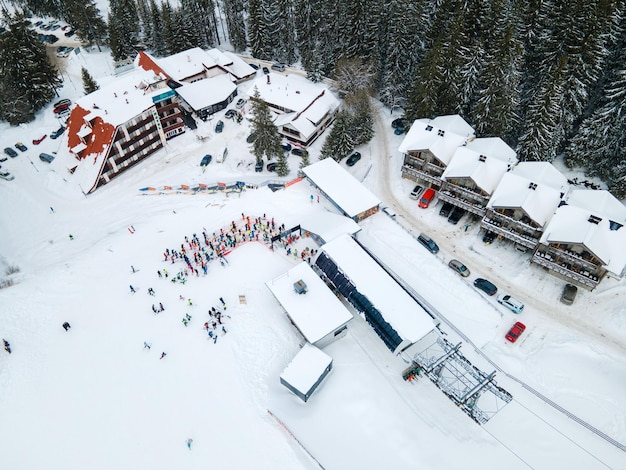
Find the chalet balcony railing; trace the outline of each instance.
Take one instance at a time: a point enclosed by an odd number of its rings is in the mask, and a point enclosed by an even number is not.
[[[582,271],[578,272],[571,269],[572,268],[565,263],[559,264],[552,259],[548,258],[544,253],[537,251],[531,259],[535,263],[545,267],[552,271],[553,271],[570,280],[574,283],[582,287],[586,287],[593,289],[599,284],[599,277],[589,273],[588,271]]]
[[[488,212],[487,217],[495,224],[507,225],[509,228],[512,227],[529,232],[536,234],[540,239],[541,233],[544,231],[541,229],[525,223],[520,220],[511,217],[506,215],[499,212],[493,211],[491,208]]]
[[[440,177],[431,175],[431,174],[426,172],[407,165],[403,165],[402,172],[403,176],[408,175],[414,179],[419,179],[430,182],[438,187],[441,185],[441,181]]]
[[[407,156],[405,160],[404,164],[410,167],[427,172],[433,175],[441,176],[445,169],[445,167],[429,162],[417,157]]]
[[[481,222],[481,226],[487,230],[493,232],[528,248],[533,249],[537,246],[541,235],[540,232],[536,238],[528,235],[517,232],[513,227],[505,227],[501,225],[496,221],[487,217],[485,217]]]
[[[465,210],[482,217],[485,215],[485,208],[482,206],[477,204],[472,201],[468,201],[457,197],[448,191],[439,191],[439,199],[445,202],[448,202]]]
[[[594,263],[591,259],[565,249],[562,249],[555,246],[550,246],[548,250],[543,250],[545,254],[566,262],[575,264],[580,266],[586,270],[591,271],[595,271],[601,266],[600,261]]]
[[[443,181],[443,190],[452,194],[458,194],[460,198],[470,199],[478,202],[482,207],[486,207],[489,197],[478,193],[468,188],[452,183],[448,181]]]

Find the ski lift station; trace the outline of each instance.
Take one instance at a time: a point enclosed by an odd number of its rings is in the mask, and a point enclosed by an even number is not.
[[[378,212],[381,201],[371,192],[332,158],[327,158],[304,168],[303,170],[309,182],[315,187],[344,215],[358,222]]]

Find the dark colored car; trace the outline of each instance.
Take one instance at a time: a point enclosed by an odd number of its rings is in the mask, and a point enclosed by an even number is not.
[[[237,111],[233,109],[228,109],[225,114],[225,118],[229,119],[233,119],[236,117],[237,113]]]
[[[201,167],[205,167],[209,165],[212,160],[212,155],[208,154],[202,158],[200,165]]]
[[[439,249],[438,245],[434,242],[431,238],[424,234],[420,234],[417,239],[427,250],[434,254],[438,253]]]
[[[51,139],[56,139],[61,136],[64,132],[65,130],[65,126],[64,128],[63,126],[58,129],[50,134]]]
[[[405,133],[405,128],[403,127],[399,127],[395,129],[394,132],[395,135],[401,135]]]
[[[265,75],[266,73],[266,75],[270,73],[269,69],[266,67],[262,67],[262,70]]]
[[[256,139],[256,135],[253,131],[246,139],[246,142],[249,143],[253,143]]]
[[[567,305],[572,305],[576,297],[578,289],[575,285],[567,283],[564,287],[560,300],[563,303]]]
[[[75,31],[73,30],[68,30],[70,31],[66,31],[64,34],[65,37],[70,37],[74,35],[75,33]]]
[[[69,107],[71,104],[72,103],[71,100],[67,99],[62,99],[52,105],[56,108],[65,105]]]
[[[397,118],[393,120],[391,124],[392,128],[396,129],[399,128],[404,128],[405,126],[405,120],[402,116],[401,118]]]
[[[295,147],[291,149],[291,153],[294,155],[299,156],[303,156],[306,151],[306,149],[297,147]]]
[[[48,136],[44,134],[43,136],[38,139],[33,139],[33,141],[32,141],[34,145],[38,145]]]
[[[494,284],[487,280],[482,278],[477,278],[474,282],[474,286],[487,294],[491,296],[495,295],[497,292],[497,288]]]
[[[448,218],[448,222],[449,222],[456,225],[466,212],[465,210],[459,207],[455,207],[452,211]]]
[[[519,337],[525,331],[526,327],[523,323],[519,322],[516,322],[507,333],[504,337],[509,341],[513,343],[516,342]]]
[[[215,130],[216,133],[221,133],[223,130],[224,126],[224,122],[221,120],[219,120],[216,125]]]
[[[43,162],[51,163],[55,158],[55,157],[49,154],[45,153],[41,153],[39,156],[40,160],[45,161]]]
[[[247,64],[255,70],[258,70],[259,68],[259,66],[255,64],[251,64],[253,63],[249,64]]]
[[[4,149],[4,153],[13,158],[17,157],[18,156],[17,152],[13,149],[9,147],[8,147]]]
[[[22,142],[17,142],[15,145],[16,148],[23,152],[24,152],[28,149],[27,148]]]
[[[277,163],[275,162],[271,162],[267,164],[267,170],[271,172],[275,172],[277,168]]]
[[[482,239],[483,242],[487,244],[490,244],[495,239],[496,235],[494,232],[488,231],[487,231],[484,235]]]
[[[448,217],[454,208],[453,204],[452,204],[448,202],[444,202],[439,212],[439,215],[444,217]]]
[[[262,172],[263,168],[263,162],[261,161],[257,161],[255,165],[255,172]]]
[[[349,166],[354,166],[361,158],[361,154],[358,152],[354,152],[351,156],[350,155],[346,161],[346,164]]]
[[[282,149],[286,152],[288,152],[292,149],[292,145],[289,143],[281,143],[281,145]]]

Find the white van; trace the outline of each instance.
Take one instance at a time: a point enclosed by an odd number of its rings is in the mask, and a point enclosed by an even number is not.
[[[286,67],[285,64],[281,63],[275,63],[271,65],[271,69],[274,70],[281,72],[284,72]]]

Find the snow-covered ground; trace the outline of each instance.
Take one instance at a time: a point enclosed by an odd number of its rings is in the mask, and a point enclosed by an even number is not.
[[[1,165],[16,176],[14,182],[0,181],[0,252],[3,272],[11,265],[20,269],[9,277],[15,285],[0,290],[0,335],[12,343],[13,353],[0,355],[0,450],[3,467],[20,469],[201,468],[308,468],[347,469],[392,468],[625,468],[625,454],[529,392],[515,378],[621,443],[626,443],[626,311],[625,283],[607,279],[593,292],[581,291],[571,308],[558,302],[562,284],[504,242],[483,245],[475,222],[464,232],[465,218],[455,227],[438,215],[438,205],[422,211],[408,196],[413,183],[400,178],[401,157],[396,150],[402,138],[391,133],[389,112],[381,108],[375,140],[360,150],[364,158],[349,170],[399,214],[395,221],[380,213],[363,222],[358,238],[476,346],[466,344],[461,352],[486,373],[500,367],[496,379],[514,398],[484,426],[477,426],[426,378],[410,384],[401,380],[405,362],[393,356],[358,314],[350,323],[348,335],[323,350],[333,358],[335,368],[306,405],[280,385],[278,378],[303,341],[264,284],[297,263],[282,250],[270,251],[263,244],[249,243],[228,254],[229,265],[210,264],[208,274],[181,284],[158,278],[157,269],[176,270],[162,261],[165,248],[178,248],[186,236],[217,231],[244,215],[274,217],[279,224],[298,225],[302,212],[311,212],[311,188],[305,181],[274,193],[262,184],[276,175],[256,172],[245,140],[249,126],[226,120],[223,134],[214,134],[214,120],[169,141],[168,147],[86,198],[68,173],[67,136],[32,146],[32,140],[59,127],[50,107],[32,123],[15,128],[1,124],[2,148],[22,140],[30,149]],[[108,56],[92,50],[67,58],[62,98],[82,96],[81,65],[103,84],[114,79]],[[244,181],[262,186],[239,194],[142,196],[139,187]],[[517,317],[474,289],[472,283],[476,276],[486,277],[525,302],[525,312]],[[202,329],[209,307],[220,306],[219,296],[227,300],[226,332],[214,344]],[[443,249],[434,257],[414,241],[420,231],[428,232]],[[222,165],[213,161],[204,174],[198,164],[205,153],[218,154],[227,146],[230,154]],[[516,344],[504,342],[506,330],[518,319],[529,327]],[[467,263],[473,274],[461,279],[446,266],[453,256]],[[443,321],[441,328],[453,344],[463,339]],[[59,152],[51,166],[38,160],[39,152]],[[295,177],[300,159],[290,156],[291,176]],[[155,315],[150,306],[161,301],[166,311]],[[322,197],[317,210],[334,210]],[[193,318],[187,327],[180,323],[186,312]],[[316,142],[312,152],[314,162],[322,142]],[[300,247],[315,247],[311,240],[303,239]],[[72,326],[66,333],[61,325],[66,321]],[[211,136],[202,143],[196,135]]]

